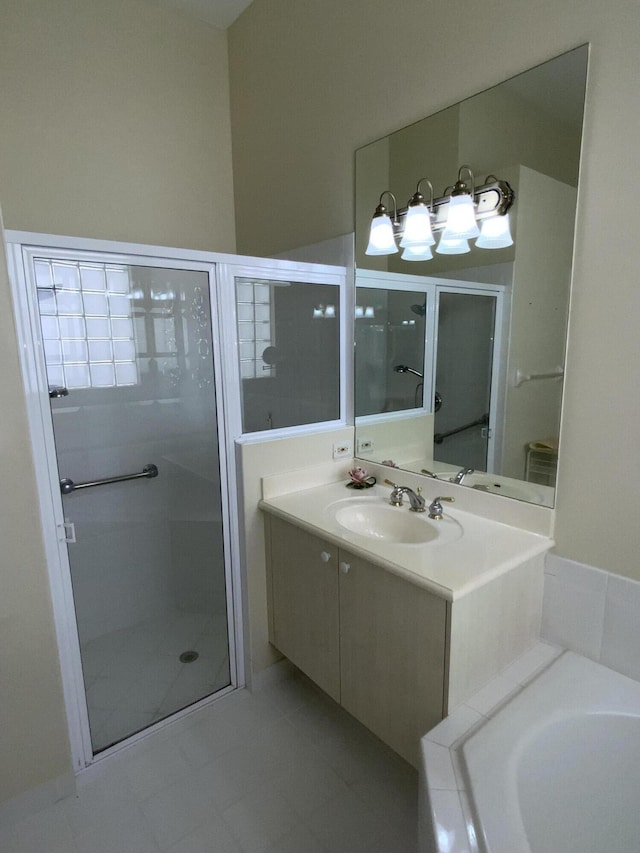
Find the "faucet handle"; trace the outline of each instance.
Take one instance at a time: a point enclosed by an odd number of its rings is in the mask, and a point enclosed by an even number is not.
[[[443,520],[443,512],[442,501],[454,503],[456,498],[444,496],[437,496],[432,502],[429,507],[429,518],[436,520]]]
[[[403,506],[403,492],[402,487],[388,479],[384,479],[385,484],[392,486],[392,491],[389,499],[389,503],[393,506]]]
[[[432,478],[437,479],[439,479],[437,475],[433,472],[425,468],[423,468],[422,470],[421,468],[421,473],[427,475]]]

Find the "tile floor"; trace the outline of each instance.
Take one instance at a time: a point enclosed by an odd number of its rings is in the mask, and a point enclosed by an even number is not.
[[[229,684],[229,659],[226,616],[214,617],[201,614],[176,611],[131,627],[106,634],[80,645],[86,688],[93,748],[97,752],[197,701]],[[179,662],[180,653],[193,649],[199,653],[198,659],[190,663]]]
[[[78,786],[78,796],[61,802],[0,833],[1,853],[417,853],[417,773],[295,670],[284,679],[253,693],[243,690],[227,696],[98,763]]]

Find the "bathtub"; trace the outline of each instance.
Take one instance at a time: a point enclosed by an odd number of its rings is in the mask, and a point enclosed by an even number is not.
[[[434,767],[425,795],[431,827],[422,827],[421,850],[454,853],[485,851],[489,853],[638,853],[640,849],[640,683],[573,653],[565,652],[490,717],[471,720],[471,734],[462,734],[449,749],[461,812],[455,815],[453,792],[434,788]],[[437,742],[432,743],[431,761],[442,759]],[[446,778],[441,766],[435,773]]]

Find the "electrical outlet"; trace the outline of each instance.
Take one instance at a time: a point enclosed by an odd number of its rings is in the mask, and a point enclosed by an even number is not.
[[[335,459],[344,457],[348,457],[352,455],[352,446],[351,442],[342,442],[344,443],[334,444],[333,447],[333,458]]]
[[[359,438],[357,441],[357,455],[368,454],[372,452],[374,448],[374,443],[372,439],[364,438]]]

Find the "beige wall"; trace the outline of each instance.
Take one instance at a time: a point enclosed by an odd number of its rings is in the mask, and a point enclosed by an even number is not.
[[[580,150],[580,128],[531,105],[508,90],[499,87],[467,100],[460,106],[459,163],[472,163],[478,175],[482,178],[502,166],[522,165],[568,184],[576,185],[578,164],[577,155]]]
[[[560,554],[640,579],[639,495],[633,474],[640,431],[640,397],[636,389],[640,354],[640,293],[634,256],[622,248],[634,217],[634,193],[625,191],[640,181],[640,164],[633,148],[640,133],[640,109],[637,96],[637,39],[640,28],[640,7],[636,0],[569,4],[556,0],[502,0],[475,10],[461,0],[435,5],[417,0],[391,4],[383,0],[325,0],[320,5],[294,0],[256,0],[230,31],[231,95],[239,250],[266,254],[288,246],[318,241],[350,230],[353,220],[353,153],[356,148],[584,42],[592,42],[579,208],[560,472],[558,485],[556,537]],[[301,218],[299,199],[304,197],[307,216]],[[267,203],[248,207],[253,198]]]
[[[0,195],[8,228],[226,251],[234,251],[234,235],[226,33],[174,13],[145,0],[110,3],[92,0],[4,0],[0,9]],[[0,345],[5,395],[0,431],[0,470],[3,482],[12,484],[0,500],[0,803],[70,771],[70,758],[32,465],[4,257],[0,265]]]
[[[516,229],[509,341],[506,375],[504,426],[500,472],[509,477],[524,479],[527,447],[530,441],[557,437],[559,433],[563,382],[557,380],[525,382],[516,388],[514,381],[518,369],[527,373],[546,373],[564,364],[564,344],[570,289],[573,221],[576,202],[576,191],[574,187],[526,167],[507,171],[506,178],[515,189],[519,202],[515,213]],[[552,219],[544,215],[551,205],[557,214]]]
[[[55,633],[53,624],[41,529],[37,509],[37,495],[29,442],[24,393],[21,381],[3,241],[0,238],[0,362],[3,366],[4,403],[0,439],[0,469],[2,482],[11,486],[4,490],[0,519],[0,804],[29,789],[70,771],[70,759]]]
[[[129,0],[117,3],[96,0],[3,0],[0,12],[0,196],[7,228],[231,252],[235,250],[226,32],[177,14],[150,0]]]
[[[378,0],[303,2],[299,0],[256,0],[230,32],[238,239],[241,251],[267,255],[353,230],[353,149],[585,41],[593,42],[579,216],[558,505],[557,541],[562,555],[640,578],[637,482],[632,472],[640,423],[640,396],[633,385],[640,360],[640,291],[633,257],[619,249],[635,212],[633,187],[640,177],[640,164],[631,146],[640,133],[636,78],[636,47],[640,10],[636,0],[587,0],[579,5],[547,0],[501,0],[474,13],[460,0],[437,7],[415,0],[392,4]],[[7,227],[233,251],[233,231],[224,34],[142,0],[115,3],[87,0],[4,0],[0,14],[0,191]],[[2,507],[0,640],[2,671],[0,800],[68,770],[69,761],[32,472],[6,278],[0,271],[0,341],[10,404],[4,407],[0,438],[3,479],[20,484]],[[465,59],[454,63],[452,44]]]

